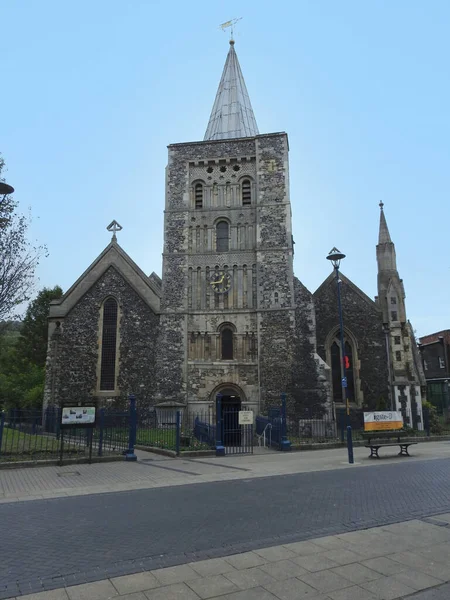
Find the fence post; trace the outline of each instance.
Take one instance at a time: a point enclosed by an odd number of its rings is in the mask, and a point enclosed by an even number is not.
[[[216,399],[216,456],[225,456],[225,448],[223,444],[222,437],[222,394],[218,393]]]
[[[291,451],[291,444],[287,437],[287,431],[286,408],[286,393],[281,393],[281,432],[280,451]]]
[[[5,415],[4,411],[1,411],[0,416],[0,453],[1,455],[2,443],[3,432],[5,420]]]
[[[137,461],[137,456],[135,455],[134,448],[136,441],[137,416],[136,413],[136,399],[134,394],[129,394],[129,401],[130,402],[129,409],[129,447],[126,453],[125,461]]]
[[[176,415],[176,455],[179,456],[180,454],[180,439],[181,419],[181,412],[177,410]]]
[[[351,426],[349,424],[347,427],[347,441],[348,451],[349,463],[352,464],[354,463],[353,449],[352,430]]]
[[[99,412],[100,413],[99,424],[99,433],[98,452],[98,456],[102,456],[103,445],[104,431],[104,425],[105,409],[101,408]]]

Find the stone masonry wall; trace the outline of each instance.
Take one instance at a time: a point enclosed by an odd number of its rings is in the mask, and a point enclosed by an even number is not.
[[[312,294],[296,277],[294,283],[296,310],[295,308],[295,317],[294,365],[292,371],[292,382],[287,398],[287,408],[288,416],[292,418],[319,418],[325,415],[329,418],[332,414],[330,379],[330,369],[316,352],[316,325],[314,304]]]
[[[341,275],[341,289],[344,329],[350,332],[356,340],[359,364],[360,396],[364,407],[374,409],[382,396],[387,402],[388,396],[388,363],[385,338],[382,326],[382,318],[380,308],[346,278]],[[327,360],[325,344],[328,335],[335,329],[339,327],[339,323],[336,280],[332,277],[326,280],[313,295],[316,315],[317,345],[317,351],[324,361]]]
[[[112,398],[115,405],[124,405],[129,393],[134,393],[138,400],[151,405],[154,401],[156,377],[155,372],[155,357],[159,328],[159,318],[114,268],[110,267],[60,323],[53,336],[58,338],[50,342],[51,350],[57,348],[49,356],[48,372],[53,375],[53,397],[46,400],[57,403],[64,401],[84,401],[96,396],[100,397],[100,403],[106,404],[108,398]],[[99,351],[101,305],[108,296],[116,297],[119,305],[119,368],[117,381],[119,394],[97,393],[97,374]]]
[[[279,404],[280,394],[289,390],[291,383],[295,320],[293,289],[292,243],[291,214],[289,194],[288,154],[287,137],[284,133],[257,137],[258,201],[257,259],[258,269],[258,297],[259,321],[259,347],[261,408],[263,412],[271,405]]]
[[[255,155],[255,142],[251,138],[242,140],[224,140],[216,142],[197,142],[186,144],[177,144],[169,146],[169,158],[167,174],[163,269],[161,332],[158,354],[158,396],[160,400],[176,400],[184,402],[188,399],[192,400],[192,391],[196,389],[201,397],[207,396],[205,382],[200,381],[205,370],[194,368],[188,372],[187,359],[187,339],[188,335],[187,318],[188,311],[187,304],[189,252],[188,237],[190,223],[189,172],[189,163],[198,163],[202,165],[204,161],[228,158],[250,157]]]

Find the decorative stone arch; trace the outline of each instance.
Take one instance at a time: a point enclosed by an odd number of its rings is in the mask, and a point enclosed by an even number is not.
[[[217,330],[220,336],[220,360],[234,360],[236,353],[236,339],[235,341],[236,328],[234,324],[230,322],[223,322],[218,326]]]
[[[247,404],[247,398],[244,392],[240,386],[234,383],[230,382],[224,382],[226,383],[221,383],[216,386],[211,393],[209,398],[211,402],[215,402],[217,394],[221,393],[223,395],[234,395],[240,399],[242,405]],[[228,392],[232,392],[231,394]]]
[[[346,353],[349,357],[350,367],[347,371],[348,386],[347,390],[350,401],[358,406],[363,406],[363,392],[361,388],[360,368],[360,364],[357,339],[350,329],[344,326],[344,343],[346,347]],[[342,386],[337,383],[341,380],[341,369],[342,362],[340,336],[340,326],[335,326],[328,334],[325,340],[326,363],[330,368],[331,373],[332,397],[336,403],[340,402],[337,397],[342,398]],[[339,356],[339,369],[338,371],[337,358]],[[334,344],[337,344],[337,350]]]
[[[217,252],[227,252],[230,250],[231,232],[231,223],[229,219],[225,217],[219,216],[214,221],[214,242],[213,246]]]
[[[220,334],[225,328],[230,328],[235,334],[237,331],[236,326],[231,322],[225,321],[227,322],[222,322],[222,323],[218,325],[217,330]]]

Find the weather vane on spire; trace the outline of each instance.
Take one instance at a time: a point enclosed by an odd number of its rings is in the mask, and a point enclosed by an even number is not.
[[[234,36],[233,38],[234,32],[234,25],[243,18],[241,17],[239,18],[235,18],[224,23],[219,26],[225,33],[226,28],[231,28],[230,31],[230,42],[234,42]]]

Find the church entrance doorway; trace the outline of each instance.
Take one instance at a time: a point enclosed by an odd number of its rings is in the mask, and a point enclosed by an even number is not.
[[[221,396],[221,409],[222,439],[226,454],[234,454],[253,453],[253,424],[240,424],[239,412],[247,410],[242,404],[241,397],[234,389],[225,389],[220,392]]]

